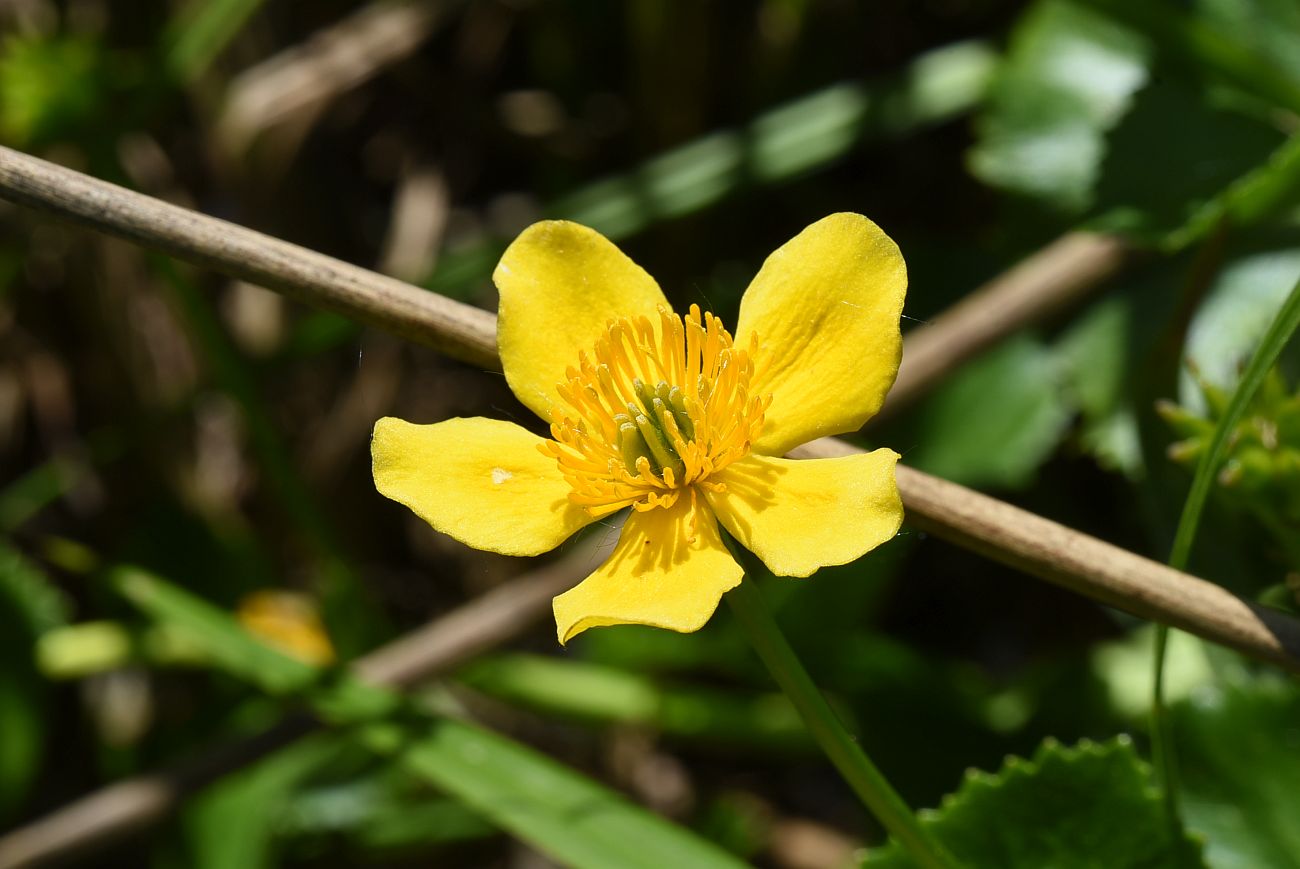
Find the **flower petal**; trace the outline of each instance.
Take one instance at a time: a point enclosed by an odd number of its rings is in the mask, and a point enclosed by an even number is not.
[[[484,418],[458,418],[431,425],[415,425],[396,418],[382,418],[376,423],[372,441],[373,474],[378,492],[409,507],[432,527],[471,547],[509,555],[535,555],[551,550],[595,518],[567,498],[571,488],[558,469],[556,461],[537,450],[543,439],[512,423]]]
[[[554,607],[559,641],[563,644],[588,628],[617,624],[642,624],[683,632],[698,631],[710,618],[724,593],[740,583],[743,572],[723,544],[713,514],[703,502],[692,505],[692,499],[682,497],[673,507],[630,512],[615,548],[607,562],[576,587],[555,598]],[[695,526],[693,540],[689,539],[693,518]]]
[[[597,231],[569,221],[545,221],[531,225],[507,249],[493,275],[499,294],[498,344],[507,381],[519,400],[545,420],[558,383],[564,380],[566,368],[577,365],[579,351],[590,352],[611,318],[646,315],[657,324],[656,306],[668,304],[655,280]]]
[[[753,455],[731,464],[717,476],[727,489],[707,496],[723,526],[745,547],[756,554],[775,575],[806,577],[821,567],[849,563],[894,536],[901,526],[903,511],[893,472],[899,455],[887,448],[872,452],[828,459],[793,460]]]
[[[760,453],[778,455],[816,437],[856,430],[879,409],[897,374],[901,351],[900,316],[907,283],[905,264],[895,243],[875,224],[861,215],[839,212],[814,223],[768,258],[742,298],[736,332],[737,346],[747,347],[751,335],[758,335],[761,349],[752,391],[773,394],[762,435],[753,448]]]

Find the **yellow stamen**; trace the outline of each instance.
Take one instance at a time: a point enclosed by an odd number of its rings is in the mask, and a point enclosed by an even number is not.
[[[598,517],[628,506],[641,510],[672,506],[686,490],[694,501],[697,488],[717,492],[726,487],[709,477],[747,454],[759,435],[771,397],[750,395],[755,340],[748,349],[737,348],[717,318],[693,305],[684,318],[660,306],[658,327],[647,317],[613,319],[591,353],[582,352],[556,389],[561,401],[551,408],[553,439],[542,446],[544,454],[554,457],[572,488],[570,499]]]

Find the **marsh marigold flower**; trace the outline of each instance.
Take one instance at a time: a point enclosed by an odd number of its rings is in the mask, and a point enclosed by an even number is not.
[[[506,250],[493,276],[500,293],[498,343],[507,382],[521,402],[550,424],[550,439],[510,422],[464,417],[424,426],[386,417],[376,424],[372,445],[374,478],[379,492],[409,507],[433,527],[470,546],[509,555],[535,555],[553,549],[583,526],[630,507],[613,555],[588,578],[553,601],[561,643],[591,627],[634,622],[690,633],[704,626],[724,593],[741,582],[742,571],[722,541],[718,523],[777,575],[806,577],[821,567],[850,562],[896,534],[903,515],[894,477],[897,454],[887,449],[842,458],[803,460],[779,458],[793,447],[818,437],[855,430],[878,410],[897,373],[901,347],[899,324],[907,273],[896,244],[866,217],[842,212],[816,222],[770,256],[742,298],[734,339],[718,318],[693,306],[685,316],[673,312],[655,281],[601,234],[575,223],[553,220],[532,225]]]

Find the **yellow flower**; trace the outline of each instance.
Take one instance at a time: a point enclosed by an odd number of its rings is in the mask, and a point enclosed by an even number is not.
[[[314,601],[306,595],[282,590],[264,589],[245,596],[240,601],[237,610],[237,618],[247,630],[274,648],[307,663],[318,666],[327,666],[335,661],[335,653]]]
[[[789,460],[778,456],[813,438],[855,430],[878,410],[897,373],[901,347],[899,320],[906,287],[906,268],[897,247],[875,224],[861,215],[842,213],[819,220],[770,256],[744,295],[734,342],[717,318],[694,307],[684,318],[672,312],[656,282],[601,234],[568,221],[533,224],[507,249],[493,277],[500,293],[498,344],[507,381],[520,401],[550,423],[550,440],[504,421],[473,417],[420,426],[389,417],[377,422],[371,449],[377,490],[409,507],[436,529],[472,547],[510,555],[535,555],[550,550],[591,522],[631,506],[612,556],[582,583],[553,601],[560,643],[591,627],[634,622],[690,633],[704,626],[723,594],[741,581],[742,571],[721,540],[718,522],[778,576],[808,576],[820,567],[848,563],[896,534],[902,518],[891,449],[833,459]]]

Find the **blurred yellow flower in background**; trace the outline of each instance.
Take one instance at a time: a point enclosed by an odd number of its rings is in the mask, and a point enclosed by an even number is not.
[[[741,581],[742,571],[723,542],[718,523],[778,576],[808,576],[820,567],[850,562],[896,534],[903,513],[893,474],[898,455],[887,449],[835,459],[791,460],[778,457],[806,440],[856,430],[878,410],[897,373],[901,349],[900,321],[907,273],[897,246],[868,218],[843,212],[819,220],[770,256],[743,296],[734,340],[715,316],[693,307],[685,317],[673,313],[656,282],[601,234],[577,224],[555,220],[532,225],[507,249],[493,277],[500,292],[498,344],[507,380],[518,399],[551,424],[549,440],[510,422],[475,417],[419,426],[391,417],[377,421],[371,446],[377,490],[409,507],[437,530],[475,548],[511,555],[543,554],[595,520],[631,507],[611,557],[583,582],[553,602],[560,643],[591,627],[623,623],[646,624],[689,633],[704,626],[723,594]]]
[[[319,610],[314,599],[303,593],[272,589],[263,589],[244,596],[239,602],[236,613],[238,620],[246,629],[268,645],[303,662],[316,666],[327,666],[335,662],[335,651],[321,619]]]

